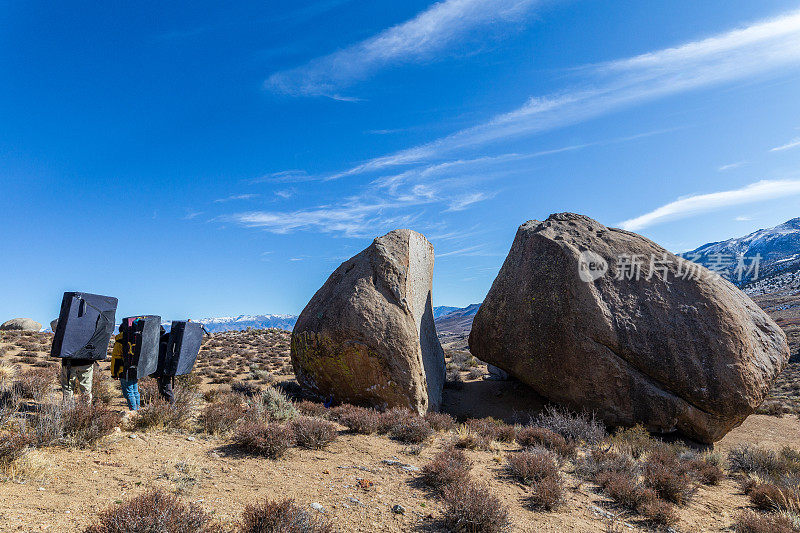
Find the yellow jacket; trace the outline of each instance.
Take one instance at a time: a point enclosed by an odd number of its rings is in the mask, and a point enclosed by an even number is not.
[[[123,356],[124,352],[123,341],[124,334],[120,333],[115,336],[115,342],[112,350],[111,369],[112,378],[120,378],[124,368]]]

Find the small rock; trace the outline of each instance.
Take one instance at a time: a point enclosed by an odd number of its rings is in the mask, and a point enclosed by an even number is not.
[[[324,507],[320,504],[316,502],[312,502],[310,505],[312,508],[319,512],[324,513]]]
[[[391,507],[391,509],[393,513],[402,515],[405,514],[405,508],[401,505],[397,504]]]
[[[185,439],[188,441],[192,442],[196,440],[196,438],[192,436],[189,436]]]

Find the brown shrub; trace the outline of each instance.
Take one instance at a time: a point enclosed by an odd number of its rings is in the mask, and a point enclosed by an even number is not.
[[[789,481],[783,486],[769,482],[757,483],[750,487],[747,493],[751,502],[757,509],[765,511],[791,511],[795,512],[800,511],[800,493],[796,481]]]
[[[760,514],[750,511],[746,511],[737,517],[734,527],[735,533],[796,533],[800,530],[796,527],[791,519],[785,516],[769,514],[765,515]]]
[[[522,446],[528,447],[533,446],[542,446],[566,458],[574,456],[576,448],[575,441],[568,441],[562,436],[548,429],[544,428],[530,426],[526,426],[519,429],[516,434],[516,441]]]
[[[238,421],[242,419],[245,413],[245,409],[238,397],[234,395],[228,395],[206,405],[201,415],[200,420],[204,430],[206,433],[215,434],[224,433],[233,429]]]
[[[660,441],[657,441],[651,437],[649,432],[642,425],[637,425],[630,428],[622,428],[617,430],[612,437],[608,441],[620,452],[631,456],[637,459],[646,453],[657,448]]]
[[[247,452],[275,459],[282,457],[294,443],[294,433],[288,426],[273,422],[267,423],[255,421],[245,421],[237,427],[234,437],[234,441],[237,446]]]
[[[306,400],[302,400],[296,403],[296,407],[299,412],[305,415],[320,418],[328,418],[332,415],[332,410],[325,407],[324,404]]]
[[[510,526],[509,515],[508,511],[499,499],[490,492],[486,486],[477,484],[473,482],[449,484],[443,491],[443,497],[446,509],[444,519],[445,525],[449,531],[469,533],[500,533],[508,530]]]
[[[247,397],[251,397],[259,394],[261,390],[259,386],[243,381],[238,380],[234,381],[230,384],[231,391],[242,395]]]
[[[606,436],[606,430],[602,423],[593,415],[585,413],[580,414],[574,413],[565,408],[552,406],[548,406],[533,420],[531,425],[547,428],[561,435],[568,440],[593,444],[600,443]]]
[[[450,431],[456,427],[456,422],[454,418],[447,413],[437,412],[429,412],[424,415],[424,418],[434,431]]]
[[[297,505],[294,500],[289,499],[278,502],[266,500],[262,503],[247,505],[242,514],[242,519],[238,529],[239,533],[329,533],[333,531],[329,523],[319,518]]]
[[[33,437],[26,431],[22,428],[16,427],[6,431],[0,432],[0,470],[4,471],[17,460],[25,455],[29,446],[34,443]]]
[[[426,420],[421,417],[416,416],[399,420],[392,428],[390,432],[392,438],[401,442],[409,444],[419,444],[425,442],[434,432]]]
[[[221,533],[222,529],[214,522],[211,516],[196,505],[184,503],[173,496],[157,489],[134,498],[124,503],[109,507],[100,513],[94,525],[85,529],[83,533],[131,533],[148,532],[171,533]]]
[[[20,374],[17,381],[19,389],[20,395],[24,398],[32,399],[38,402],[41,402],[56,382],[56,367],[39,368],[37,367],[25,371]]]
[[[531,486],[530,503],[535,508],[549,511],[553,510],[563,503],[564,499],[562,480],[560,475],[556,475],[543,478],[533,482]]]
[[[304,448],[318,450],[323,448],[335,440],[338,436],[338,432],[335,425],[327,420],[311,417],[302,416],[294,419],[291,423],[297,445]]]
[[[441,490],[448,485],[454,483],[458,483],[462,484],[468,482],[471,466],[471,462],[463,451],[452,448],[447,448],[436,454],[432,460],[422,468],[422,481],[427,485],[437,490]]]
[[[668,453],[652,452],[643,465],[643,474],[646,485],[656,491],[660,498],[680,505],[689,501],[694,493],[696,487],[685,466],[678,461],[675,457]]]
[[[686,463],[686,467],[694,478],[700,483],[704,485],[716,485],[723,479],[725,475],[721,468],[716,464],[706,459],[692,459]]]
[[[170,404],[159,397],[151,399],[149,403],[140,408],[135,422],[135,426],[143,429],[156,428],[184,429],[189,427],[200,397],[199,393],[177,385],[174,389],[174,401]]]
[[[516,434],[515,427],[504,422],[490,417],[479,419],[468,419],[465,423],[469,429],[477,433],[487,439],[502,442],[513,442]]]
[[[549,477],[559,477],[559,472],[557,463],[553,454],[545,448],[539,447],[533,447],[510,455],[507,460],[507,471],[512,477],[525,484],[531,484]]]
[[[602,487],[604,492],[618,504],[632,511],[638,511],[648,504],[658,499],[657,493],[652,489],[644,486],[634,477],[622,472],[605,472],[598,477],[598,484]]]
[[[396,425],[402,424],[411,418],[420,418],[416,413],[412,413],[409,409],[401,407],[394,407],[379,414],[379,420],[378,433],[385,434],[390,433]]]
[[[463,425],[458,428],[453,444],[457,448],[475,450],[488,450],[491,445],[491,441],[484,436],[479,434],[474,431],[469,429],[466,425]]]
[[[381,421],[381,417],[379,413],[371,409],[349,405],[337,408],[336,419],[338,422],[346,427],[352,432],[360,434],[371,434],[378,431]]]
[[[95,365],[92,378],[92,394],[94,402],[99,402],[105,405],[109,405],[115,397],[114,380],[106,373],[100,371],[99,365]]]
[[[639,509],[640,514],[653,523],[658,525],[670,527],[676,525],[679,521],[679,517],[674,506],[666,501],[656,499],[654,500],[645,502]]]
[[[77,401],[65,409],[63,414],[64,428],[64,434],[72,444],[83,447],[93,445],[101,438],[113,432],[115,426],[119,426],[121,419],[119,414],[100,403],[90,404],[81,401]]]

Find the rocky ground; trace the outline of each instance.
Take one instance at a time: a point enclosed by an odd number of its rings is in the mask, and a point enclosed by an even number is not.
[[[337,424],[337,439],[321,450],[308,450],[293,446],[283,458],[271,459],[247,454],[233,446],[230,433],[210,434],[203,430],[199,413],[223,391],[237,390],[245,394],[277,386],[291,394],[295,389],[289,361],[289,334],[275,329],[216,334],[205,344],[198,360],[195,378],[186,383],[204,393],[184,427],[146,429],[124,421],[110,435],[85,448],[62,445],[38,447],[28,453],[24,470],[6,472],[6,479],[0,483],[0,531],[81,531],[103,510],[157,487],[200,506],[230,531],[246,504],[261,500],[292,497],[305,509],[331,520],[334,531],[439,531],[447,509],[441,496],[421,482],[420,469],[455,440],[463,438],[463,427],[437,432],[422,445],[411,445],[386,436],[353,434]],[[507,474],[507,461],[523,448],[516,442],[493,442],[484,449],[465,450],[472,463],[471,478],[485,485],[510,510],[511,531],[646,531],[658,528],[611,498],[594,482],[577,473],[579,462],[590,448],[579,448],[578,455],[561,463],[564,491],[563,503],[550,511],[531,505],[531,489]],[[524,424],[542,407],[542,400],[518,382],[485,380],[486,367],[463,350],[447,350],[448,376],[443,409],[460,420],[490,416]],[[754,506],[733,477],[726,476],[715,486],[698,485],[690,501],[675,508],[679,519],[673,528],[678,531],[730,531],[738,515]],[[754,415],[714,447],[720,457],[744,443],[776,450],[787,445],[800,450],[800,422],[795,415],[778,416]],[[50,368],[54,364],[47,357],[51,335],[43,333],[2,333],[0,337],[0,361],[17,366],[19,371]],[[111,411],[126,411],[116,384],[105,382]],[[778,387],[797,391],[800,377],[792,368]],[[54,374],[42,403],[58,397]],[[101,374],[108,375],[107,363],[101,363]]]

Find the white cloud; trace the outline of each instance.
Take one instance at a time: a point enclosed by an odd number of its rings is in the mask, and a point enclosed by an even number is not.
[[[735,216],[735,221],[743,222],[748,221],[752,221],[754,217],[745,215]]]
[[[476,203],[483,201],[492,197],[493,195],[483,192],[476,192],[468,194],[456,198],[452,201],[446,211],[450,212],[463,210]]]
[[[786,144],[772,148],[769,152],[777,152],[786,150],[794,148],[800,147],[800,138],[797,138]]]
[[[789,14],[715,36],[674,47],[611,62],[587,66],[577,71],[588,79],[577,89],[549,95],[532,97],[518,109],[495,117],[482,124],[455,133],[432,142],[373,159],[330,177],[335,178],[430,160],[449,152],[579,123],[639,103],[700,88],[773,74],[785,74],[788,69],[800,67],[800,10]]]
[[[281,198],[286,199],[290,198],[294,195],[294,191],[289,189],[286,189],[282,190],[278,190],[274,192],[275,195]]]
[[[258,197],[258,194],[239,194],[237,195],[232,195],[225,198],[216,199],[214,202],[217,203],[221,203],[233,201],[248,200]]]
[[[388,66],[431,59],[436,54],[461,41],[477,29],[492,25],[521,21],[524,17],[539,0],[445,0],[432,5],[412,19],[385,30],[365,40],[326,56],[315,59],[300,67],[275,73],[266,80],[265,86],[277,92],[298,96],[327,96],[340,100],[352,101],[352,98],[341,96],[338,91]]]
[[[744,161],[739,161],[741,162],[737,162],[720,166],[718,169],[718,171],[722,172],[733,169],[738,168],[742,166],[747,163]]]
[[[800,195],[800,180],[762,180],[739,189],[688,196],[662,206],[646,214],[618,223],[621,228],[632,231],[637,231],[667,221],[685,218],[732,206],[752,203],[795,195]]]

